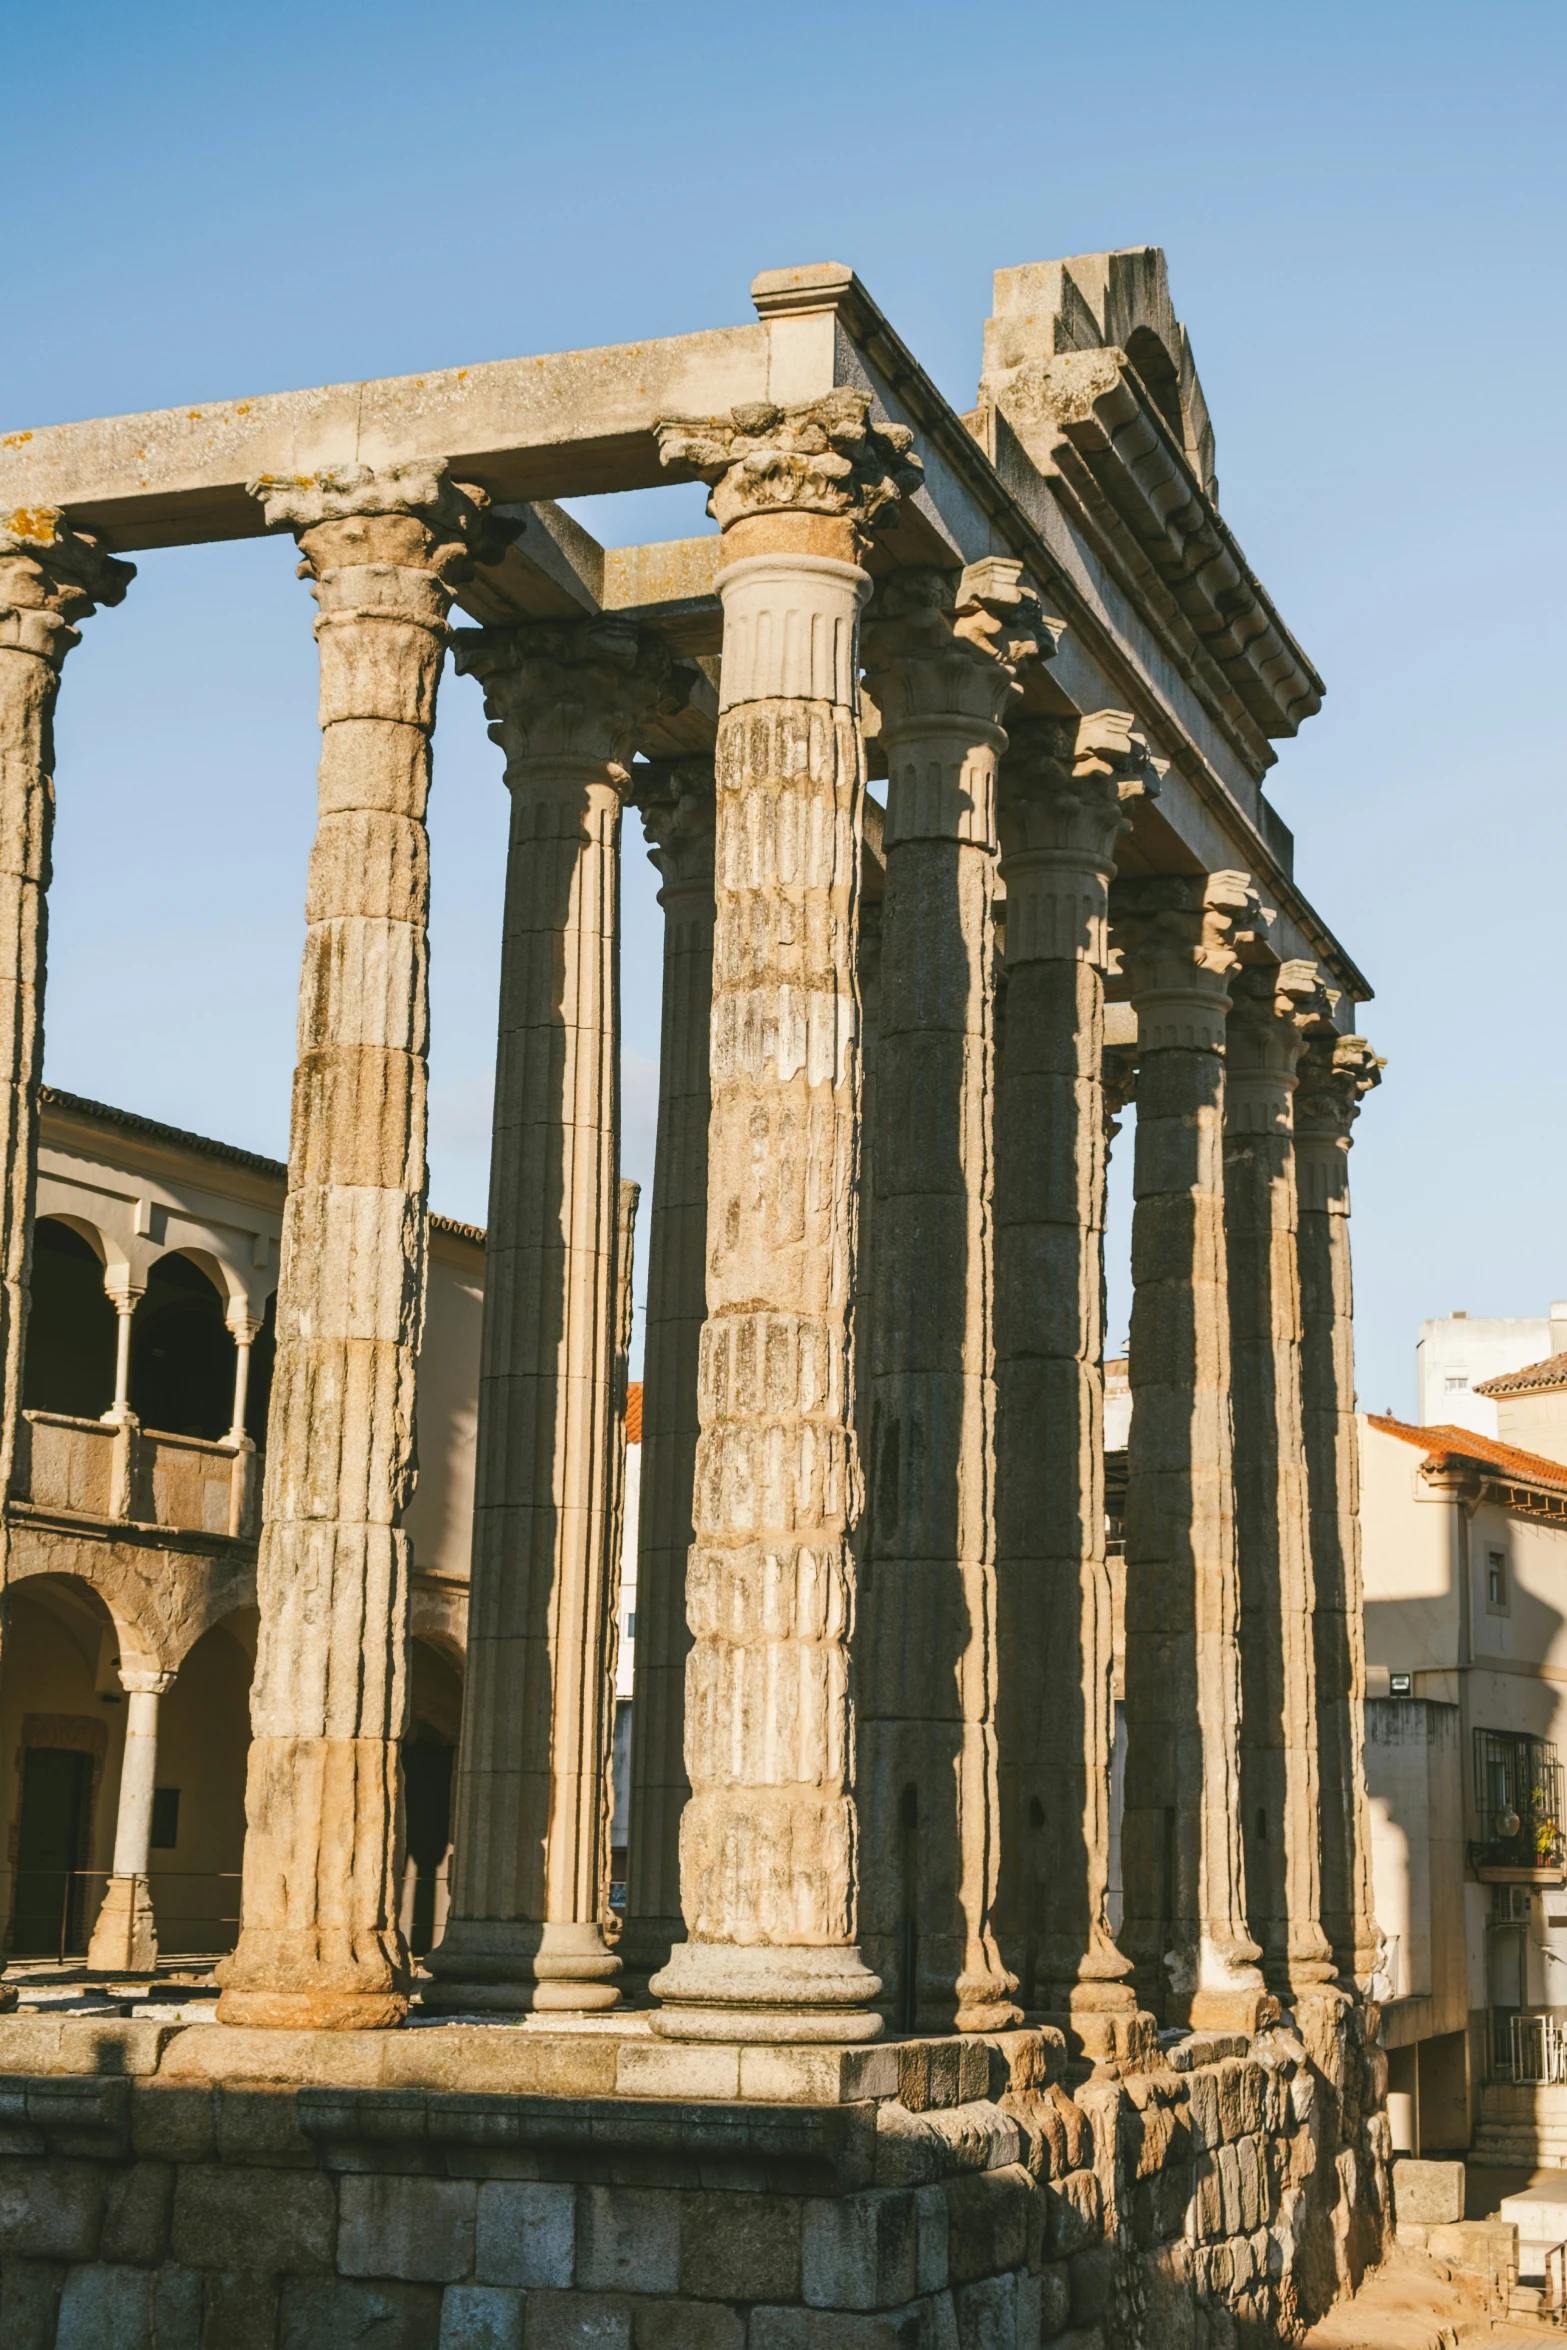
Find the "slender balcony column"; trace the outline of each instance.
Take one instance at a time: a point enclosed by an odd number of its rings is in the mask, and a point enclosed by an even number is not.
[[[230,1428],[226,1441],[237,1444],[245,1439],[249,1378],[254,1340],[264,1326],[260,1319],[243,1314],[236,1316],[231,1313],[227,1324],[235,1344],[235,1371]]]
[[[1241,1800],[1250,1924],[1270,1990],[1291,2005],[1331,1981],[1335,1965],[1322,1927],[1317,1832],[1319,1796],[1313,1622],[1315,1608],[1303,1436],[1296,1176],[1292,1107],[1299,1059],[1310,1029],[1332,1030],[1332,1001],[1313,962],[1294,961],[1243,969],[1232,981],[1225,1088],[1224,1195],[1232,1368],[1235,1516],[1242,1677]]]
[[[120,1424],[129,1417],[130,1352],[135,1311],[145,1293],[145,1286],[118,1284],[112,1287],[106,1282],[105,1289],[116,1314],[115,1390],[111,1406],[101,1417],[105,1423]]]
[[[1245,951],[1260,947],[1269,921],[1243,873],[1143,878],[1117,885],[1113,919],[1139,1027],[1130,1370],[1133,1398],[1126,1525],[1126,1795],[1123,1827],[1124,1945],[1136,1968],[1140,2003],[1167,2022],[1214,2030],[1252,2030],[1274,2013],[1249,1936],[1239,1806],[1240,1661],[1234,1524],[1229,1321],[1224,1237],[1222,1140],[1229,985]]]
[[[844,390],[796,408],[743,408],[729,420],[660,423],[661,456],[715,483],[711,508],[724,530],[724,647],[718,744],[706,1326],[702,1334],[686,1695],[686,1760],[692,1791],[681,1829],[682,1903],[688,1934],[654,1982],[655,2030],[669,2038],[860,2041],[879,2035],[878,1981],[857,1950],[860,1859],[849,1664],[861,1491],[855,1436],[853,1346],[859,1105],[859,1021],[856,957],[865,785],[857,683],[857,620],[871,582],[858,561],[874,516],[919,479],[904,430],[871,426],[866,394]]]
[[[425,1289],[428,851],[425,817],[436,694],[451,597],[481,533],[483,496],[448,483],[441,460],[251,484],[271,527],[294,532],[318,603],[322,732],[318,829],[311,859],[258,1581],[260,1636],[252,1693],[240,1941],[222,1967],[221,2020],[266,2027],[388,2026],[405,2013],[411,1976],[398,1918],[401,1737],[406,1716],[409,1553],[401,1519],[415,1482],[414,1385]]]
[[[612,1550],[619,1121],[619,847],[629,763],[645,723],[669,701],[670,659],[659,643],[614,620],[460,632],[458,667],[480,679],[512,796],[483,1322],[467,1673],[455,1793],[452,1900],[442,1941],[426,1962],[437,1982],[425,2005],[454,2010],[583,2012],[616,2006],[621,1962],[604,1937],[607,1842],[603,1800],[612,1718],[612,1627],[620,1565]]]
[[[1320,1788],[1322,1921],[1342,1980],[1366,1991],[1379,1962],[1380,1941],[1372,1897],[1370,1829],[1363,1746],[1365,1663],[1355,1403],[1348,1165],[1353,1126],[1365,1095],[1379,1083],[1384,1063],[1360,1036],[1313,1036],[1302,1054],[1295,1100],[1304,1445],[1315,1602],[1314,1643]]]
[[[10,1492],[20,1414],[37,1151],[37,1092],[42,1070],[47,907],[54,811],[53,718],[64,658],[80,638],[77,623],[122,600],[136,567],[105,554],[93,535],[73,529],[54,508],[13,515],[0,530],[0,938],[5,942],[0,961],[0,1501]],[[4,1582],[8,1537],[4,1509],[0,1509],[0,1587]]]
[[[963,574],[905,569],[886,581],[868,612],[861,652],[887,758],[874,1165],[876,1249],[869,1335],[868,1526],[856,1637],[858,1770],[863,1841],[861,1936],[890,2014],[907,2022],[988,2031],[1022,2020],[993,1925],[999,1848],[994,1441],[993,1164],[996,855],[995,772],[1019,664],[1053,642],[1016,563],[993,558]],[[918,1826],[915,1883],[906,1882],[909,1846],[899,1827]]]
[[[679,1821],[690,1791],[683,1760],[685,1671],[690,1645],[685,1596],[697,1443],[698,1357],[705,1310],[710,1026],[714,916],[714,780],[711,760],[661,761],[634,771],[636,802],[662,884],[658,897],[665,916],[658,1118],[649,1241],[635,1659],[631,1738],[627,1900],[619,1948],[627,1973],[643,1979],[662,1967],[685,1930],[680,1910]]]
[[[128,1697],[126,1733],[121,1770],[112,1872],[89,1946],[87,1965],[90,1972],[144,1974],[154,1971],[158,1953],[155,1919],[148,1882],[154,1792],[156,1783],[159,1703],[175,1678],[174,1673],[122,1664],[119,1677]]]
[[[1111,1753],[1113,1741],[1113,1608],[1105,1545],[1103,1390],[1105,1178],[1110,1121],[1103,1079],[1108,896],[1116,844],[1138,799],[1157,792],[1156,772],[1129,713],[1108,710],[1074,721],[1027,721],[1015,730],[1000,776],[1001,871],[1006,890],[1007,1021],[997,1120],[999,1647],[1002,1676],[1004,1948],[1024,1980],[1026,2005],[1068,2028],[1075,2048],[1097,2061],[1134,2055],[1149,2039],[1152,2019],[1140,2013],[1108,1921]]]

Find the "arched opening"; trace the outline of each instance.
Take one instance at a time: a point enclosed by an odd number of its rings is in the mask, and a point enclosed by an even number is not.
[[[212,1280],[186,1256],[174,1252],[156,1261],[132,1324],[129,1403],[144,1427],[164,1433],[211,1440],[223,1438],[230,1427],[234,1392],[235,1344],[226,1322],[224,1301]]]
[[[401,1922],[412,1956],[422,1958],[440,1939],[446,1923],[451,1845],[452,1781],[462,1704],[462,1676],[452,1662],[425,1639],[415,1637],[410,1644],[410,1728],[403,1745],[406,1854]]]
[[[99,1418],[114,1402],[117,1313],[104,1291],[104,1262],[84,1235],[62,1220],[50,1217],[38,1219],[34,1231],[23,1389],[24,1408],[82,1418]]]
[[[160,1706],[157,1777],[148,1876],[161,1957],[206,1956],[229,1951],[237,1938],[245,1824],[244,1797],[250,1732],[249,1695],[254,1659],[254,1629],[247,1611],[211,1627],[190,1649]]]
[[[252,1344],[245,1413],[246,1431],[259,1452],[266,1447],[267,1419],[275,1360],[277,1295],[274,1290],[266,1300],[262,1325]]]
[[[0,1814],[5,1830],[7,1948],[17,1961],[82,1958],[104,1890],[113,1839],[116,1792],[124,1734],[124,1710],[117,1668],[119,1639],[111,1614],[93,1587],[75,1576],[27,1576],[11,1586],[0,1697]]]

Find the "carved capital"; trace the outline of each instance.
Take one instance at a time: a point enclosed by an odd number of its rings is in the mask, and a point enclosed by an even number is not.
[[[1380,1082],[1385,1060],[1374,1052],[1365,1038],[1317,1032],[1308,1036],[1298,1069],[1295,1120],[1298,1138],[1322,1139],[1346,1148],[1364,1097]]]
[[[1117,840],[1129,828],[1134,801],[1157,793],[1157,768],[1129,713],[1107,710],[1076,719],[1024,719],[1010,730],[1000,776],[999,827],[1008,900],[1007,960],[1073,957],[1106,968],[1108,891]]]
[[[959,574],[925,566],[901,570],[878,583],[861,630],[861,659],[870,691],[880,713],[882,738],[890,745],[943,719],[992,731],[1000,728],[1008,707],[1020,697],[1016,670],[1030,657],[1052,658],[1056,646],[1034,591],[1021,581],[1022,564],[996,560]]]
[[[649,859],[660,873],[666,890],[689,887],[713,889],[716,800],[713,760],[690,758],[650,762],[631,769],[629,800],[638,809],[649,846]]]
[[[1307,1036],[1319,1030],[1332,1033],[1333,992],[1326,988],[1317,965],[1310,960],[1296,959],[1278,963],[1264,962],[1246,966],[1232,979],[1227,1039],[1226,1125],[1232,1133],[1288,1133],[1291,1123],[1291,1098],[1296,1088],[1297,1068]]]
[[[906,427],[871,423],[869,394],[844,386],[814,401],[783,406],[761,403],[737,407],[726,417],[660,419],[654,427],[662,465],[685,467],[712,486],[707,509],[722,528],[760,516],[782,513],[813,514],[843,519],[865,532],[901,498],[919,487],[924,470],[912,451],[912,434]]]
[[[1248,874],[1223,871],[1207,875],[1138,877],[1118,885],[1114,918],[1116,937],[1137,1015],[1143,1051],[1178,1047],[1223,1051],[1230,983],[1246,961],[1266,952],[1273,916],[1262,905]]]
[[[495,559],[521,524],[493,514],[485,490],[449,480],[446,459],[431,458],[374,467],[360,464],[295,476],[262,475],[247,483],[248,494],[260,501],[268,529],[292,531],[301,545],[300,576],[322,581],[333,568],[384,565],[433,572],[448,591],[470,575],[475,562]]]
[[[120,604],[135,573],[136,565],[105,553],[96,535],[73,528],[58,508],[18,509],[0,519],[0,648],[30,653],[57,668],[80,635],[77,626],[99,606]]]
[[[626,622],[592,617],[579,622],[540,622],[509,629],[463,629],[453,633],[458,672],[479,678],[491,737],[506,753],[508,783],[523,781],[528,770],[555,762],[588,763],[603,770],[606,779],[622,789],[645,728],[654,715],[680,707],[674,664],[662,641]]]

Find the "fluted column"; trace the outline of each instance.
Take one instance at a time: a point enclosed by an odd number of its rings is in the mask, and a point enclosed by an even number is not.
[[[153,1808],[156,1779],[159,1705],[175,1676],[170,1672],[122,1663],[119,1676],[128,1701],[111,1875],[89,1945],[87,1965],[90,1972],[152,1973],[158,1957],[156,1925],[148,1881]]]
[[[1303,1436],[1296,1174],[1292,1110],[1297,1064],[1310,1027],[1331,1028],[1331,1000],[1313,963],[1296,961],[1245,968],[1232,981],[1225,1089],[1224,1193],[1232,1368],[1235,1516],[1242,1674],[1241,1793],[1249,1919],[1270,1991],[1292,2003],[1332,1979],[1333,1959],[1322,1929],[1317,1825],[1319,1792],[1313,1627],[1314,1595]]]
[[[1022,2018],[993,1931],[999,1840],[994,1468],[993,1137],[996,852],[995,772],[1018,666],[1045,637],[1036,601],[1018,588],[1020,564],[995,560],[962,576],[923,569],[893,574],[873,602],[861,645],[868,688],[878,707],[888,768],[881,928],[874,1214],[877,1237],[869,1341],[868,1519],[856,1640],[858,1779],[864,1846],[861,1939],[893,2017],[943,2027],[996,2030]],[[917,1883],[909,1886],[898,1826],[909,1814],[917,1828]]]
[[[92,534],[73,529],[55,508],[11,515],[0,531],[0,940],[4,941],[0,972],[0,1504],[10,1490],[20,1415],[37,1153],[37,1091],[42,1071],[47,909],[54,813],[53,718],[63,661],[80,637],[77,623],[122,600],[136,567],[105,554]],[[0,1506],[0,1587],[4,1584],[8,1530]]]
[[[857,616],[870,582],[858,559],[873,516],[917,479],[904,433],[870,427],[865,395],[844,391],[796,409],[746,408],[726,420],[661,423],[661,455],[713,482],[712,509],[723,528],[724,646],[718,745],[706,1327],[702,1334],[686,1695],[686,1763],[693,1791],[681,1827],[682,1902],[688,1935],[652,1984],[664,2037],[851,2041],[876,2037],[878,1983],[857,1950],[859,1858],[849,1663],[861,1494],[852,1406],[859,1047],[855,960],[865,784],[857,689]]]
[[[252,483],[271,528],[293,530],[319,606],[322,738],[318,828],[311,860],[258,1578],[260,1633],[252,1696],[240,1941],[222,1968],[222,2020],[254,2025],[348,2027],[394,2024],[406,2010],[410,1976],[398,1917],[401,1737],[406,1717],[409,1553],[401,1518],[415,1483],[414,1386],[425,1286],[428,853],[425,819],[436,696],[451,596],[481,525],[482,494],[458,489],[433,462]]]
[[[1166,2022],[1215,2029],[1252,2029],[1273,2010],[1249,1935],[1239,1807],[1240,1672],[1222,1148],[1228,988],[1244,950],[1259,944],[1268,922],[1244,874],[1220,873],[1129,881],[1118,886],[1113,915],[1139,1032],[1130,1370],[1133,1398],[1126,1525],[1126,1796],[1123,1829],[1124,1945],[1136,1968],[1140,2002]]]
[[[479,1392],[478,1446],[464,1713],[457,1768],[451,1905],[442,1941],[427,1962],[438,1984],[426,2003],[446,2008],[583,2012],[616,2005],[620,1962],[604,1940],[604,1773],[611,1726],[611,1613],[618,1590],[618,1559],[611,1559],[619,1125],[619,842],[629,763],[643,727],[668,691],[671,663],[663,647],[620,621],[589,621],[459,633],[458,666],[480,679],[512,796]]]
[[[1001,765],[1000,819],[1006,914],[1007,1022],[997,1109],[998,1479],[999,1495],[998,1644],[1002,1668],[1003,1950],[1022,1978],[1027,2005],[1067,2024],[1075,2046],[1095,2059],[1131,2054],[1148,2036],[1107,1918],[1114,1611],[1105,1551],[1103,1390],[1104,1238],[1108,1115],[1103,1080],[1108,893],[1116,842],[1130,822],[1130,803],[1158,787],[1130,714],[1108,710],[1075,721],[1025,721]]]
[[[713,937],[714,780],[711,760],[656,762],[634,771],[636,801],[662,885],[658,897],[665,917],[658,1116],[649,1242],[635,1660],[631,1735],[627,1899],[619,1949],[628,1975],[646,1977],[662,1966],[685,1930],[680,1911],[679,1829],[689,1787],[683,1759],[685,1670],[690,1645],[685,1594],[697,1441],[698,1356],[706,1302],[705,1270]]]
[[[1348,1166],[1352,1129],[1364,1096],[1379,1082],[1383,1063],[1362,1037],[1310,1038],[1300,1062],[1295,1106],[1298,1189],[1304,1450],[1315,1596],[1314,1641],[1320,1792],[1321,1917],[1341,1978],[1365,1990],[1378,1965],[1380,1942],[1372,1896],[1369,1817],[1364,1765],[1365,1648],[1358,1498]]]

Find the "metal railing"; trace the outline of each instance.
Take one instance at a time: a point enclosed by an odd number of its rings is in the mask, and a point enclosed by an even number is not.
[[[55,1960],[62,1964],[84,1958],[111,1873],[102,1870],[31,1869],[9,1871],[7,1953],[16,1959]],[[147,1881],[161,1956],[217,1957],[232,1949],[239,1930],[239,1872],[163,1870],[150,1871]],[[188,1890],[170,1897],[173,1887],[213,1889],[212,1904],[201,1904]]]
[[[1560,2010],[1513,2011],[1508,2018],[1507,2077],[1515,2085],[1553,2086],[1567,2083],[1567,2012]]]

